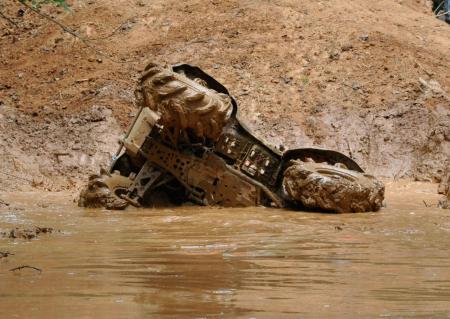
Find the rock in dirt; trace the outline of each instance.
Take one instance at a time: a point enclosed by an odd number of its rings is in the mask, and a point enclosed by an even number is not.
[[[369,35],[365,34],[359,36],[359,40],[363,41],[365,42],[369,40]]]
[[[298,203],[308,208],[321,209],[340,213],[353,212],[377,211],[381,208],[384,198],[384,193],[385,187],[382,183],[370,175],[342,168],[320,163],[307,163],[300,161],[292,161],[292,165],[285,171],[283,182],[284,189],[290,197],[295,199]]]

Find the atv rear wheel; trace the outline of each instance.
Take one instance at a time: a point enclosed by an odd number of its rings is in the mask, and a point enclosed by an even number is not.
[[[321,163],[312,163],[295,160],[291,162],[291,165],[285,170],[283,180],[283,189],[291,200],[305,207],[320,209],[341,213],[375,211],[379,210],[382,205],[384,197],[384,185],[373,176],[339,167]]]

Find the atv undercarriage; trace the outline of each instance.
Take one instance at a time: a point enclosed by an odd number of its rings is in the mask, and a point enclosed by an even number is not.
[[[111,209],[122,209],[130,204],[134,206],[155,206],[164,198],[176,204],[188,201],[202,205],[241,206],[303,207],[340,212],[352,212],[375,211],[381,207],[384,196],[384,185],[363,171],[353,160],[338,152],[311,148],[292,150],[283,153],[255,137],[238,119],[236,102],[222,85],[199,69],[188,65],[178,65],[168,69],[152,64],[145,69],[136,95],[141,109],[125,138],[121,142],[122,146],[109,170],[91,178],[86,188],[81,192],[79,206],[104,206]]]

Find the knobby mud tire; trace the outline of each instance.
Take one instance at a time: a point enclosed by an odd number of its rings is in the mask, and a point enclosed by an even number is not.
[[[78,206],[90,208],[101,208],[103,207],[110,210],[123,210],[130,204],[119,196],[121,191],[125,191],[128,186],[127,178],[115,173],[109,174],[103,171],[98,175],[92,175],[89,179],[88,184],[81,190],[78,201]]]
[[[182,74],[178,74],[170,69],[159,66],[155,64],[149,64],[141,78],[139,86],[135,93],[137,98],[138,105],[146,106],[161,115],[158,124],[162,125],[164,134],[170,136],[173,144],[177,144],[178,140],[181,136],[187,136],[214,141],[218,139],[232,112],[232,104],[230,96],[216,91],[207,87],[206,82],[200,79],[191,79]]]
[[[326,164],[318,163],[307,163],[299,161],[293,161],[291,166],[285,170],[283,180],[283,187],[285,192],[289,198],[301,206],[313,209],[318,209],[340,213],[377,211],[381,208],[384,198],[385,185],[370,175]]]

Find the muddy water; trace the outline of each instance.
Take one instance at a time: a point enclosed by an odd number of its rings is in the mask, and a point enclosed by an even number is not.
[[[53,227],[62,231],[49,235],[41,235],[35,240],[0,239],[0,251],[8,250],[15,255],[0,259],[0,318],[373,318],[377,317],[400,318],[450,318],[450,212],[426,206],[437,203],[436,185],[418,184],[389,184],[388,207],[377,213],[340,215],[294,212],[263,208],[227,209],[188,207],[172,209],[150,209],[119,212],[79,209],[73,204],[71,195],[36,193],[0,194],[0,198],[12,204],[0,210],[0,230],[6,230],[16,226],[42,226]],[[21,265],[28,265],[40,268],[42,273],[32,269],[8,270]]]

